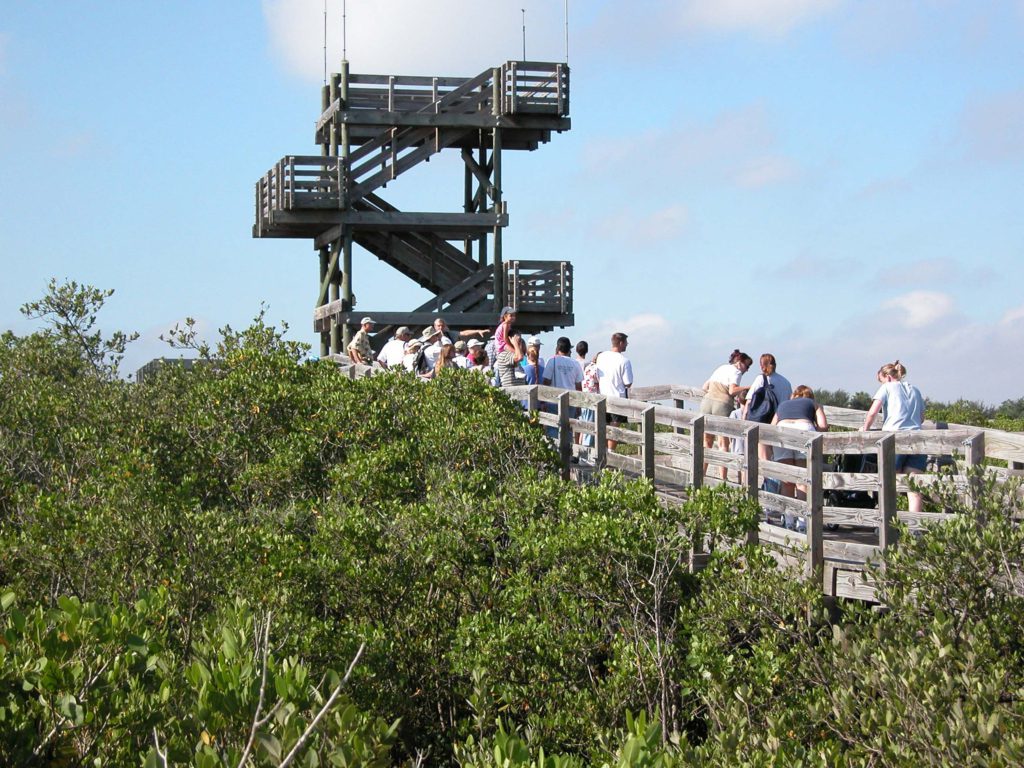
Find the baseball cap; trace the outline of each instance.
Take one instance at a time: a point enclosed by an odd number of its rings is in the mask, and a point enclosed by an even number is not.
[[[361,322],[360,320],[360,325],[369,323],[370,324],[376,324],[374,320],[371,317],[367,316],[362,318]]]
[[[535,346],[539,347],[543,345],[542,344],[538,336],[532,336],[527,339],[526,346]]]

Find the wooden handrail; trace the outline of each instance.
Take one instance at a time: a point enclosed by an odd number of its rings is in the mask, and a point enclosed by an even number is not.
[[[806,534],[763,523],[750,533],[752,540],[782,548],[783,556],[802,561],[805,572],[820,582],[826,594],[874,600],[870,562],[879,562],[885,550],[896,545],[896,520],[912,527],[950,516],[940,512],[915,513],[897,512],[896,494],[910,489],[906,477],[895,472],[897,454],[940,453],[959,457],[954,469],[941,477],[956,484],[969,500],[974,492],[970,471],[985,459],[990,444],[1013,444],[1020,435],[1002,432],[1002,443],[988,439],[991,431],[968,427],[900,432],[861,432],[827,433],[807,432],[709,415],[676,407],[537,385],[504,388],[509,398],[524,403],[542,425],[556,429],[555,443],[562,459],[562,478],[570,476],[571,459],[589,453],[592,469],[612,468],[649,479],[665,499],[677,498],[663,490],[695,488],[716,480],[719,467],[744,476],[728,483],[745,488],[769,513],[799,515],[807,521]],[[805,452],[805,468],[758,458],[758,446],[766,444]],[[839,491],[874,495],[876,502],[870,509],[838,506],[829,496]],[[805,486],[806,498],[790,498],[763,489],[764,480],[780,480]],[[737,454],[703,446],[707,435],[747,440],[745,451]],[[843,456],[872,459],[873,471],[842,472]],[[826,526],[838,523],[863,530],[857,539],[826,536]],[[354,365],[342,356],[333,356],[355,376],[384,373],[383,369]],[[639,449],[638,457],[608,452],[605,442],[610,438]],[[940,479],[936,474],[914,475],[916,486],[923,489]],[[573,438],[587,434],[595,441],[592,450],[581,449]],[[605,414],[625,416],[629,427],[606,424]],[[597,415],[592,422],[575,417],[575,408],[588,408]],[[671,387],[674,393],[693,392],[693,388]],[[1022,474],[1003,470],[1003,477],[1017,477]],[[865,535],[877,542],[864,542]]]

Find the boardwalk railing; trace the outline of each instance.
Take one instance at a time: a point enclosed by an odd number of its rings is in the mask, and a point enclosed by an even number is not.
[[[649,394],[671,394],[676,404],[671,406],[641,400],[623,399],[541,386],[520,386],[504,389],[510,398],[523,401],[543,425],[554,430],[565,480],[572,471],[612,469],[651,480],[659,497],[668,504],[683,503],[690,488],[719,483],[723,467],[730,484],[745,487],[767,513],[756,532],[757,541],[770,546],[782,562],[802,565],[807,575],[819,580],[826,595],[875,600],[872,562],[879,562],[884,551],[896,544],[896,519],[906,524],[911,531],[951,515],[943,512],[912,513],[897,510],[897,495],[911,489],[906,476],[895,473],[898,454],[924,454],[943,458],[942,472],[916,475],[913,482],[924,493],[935,482],[950,483],[967,498],[972,493],[971,470],[988,458],[1004,459],[1009,467],[992,469],[1000,479],[1024,478],[1024,435],[959,425],[908,432],[808,432],[703,414],[679,406],[699,398],[698,391],[688,387],[650,388]],[[759,459],[758,445],[792,449],[806,454],[806,467]],[[831,423],[863,426],[864,411],[825,408]],[[793,498],[767,489],[768,481],[793,483],[804,488],[805,498]],[[704,447],[708,435],[716,446],[719,437],[746,441],[740,454]],[[778,524],[785,515],[805,520],[806,531],[789,530]],[[347,369],[352,377],[382,370],[348,364]],[[629,454],[607,450],[607,439],[632,448]],[[605,423],[607,413],[626,417],[626,426]],[[595,420],[579,419],[579,409],[591,409]],[[576,443],[576,435],[590,436],[590,448]]]

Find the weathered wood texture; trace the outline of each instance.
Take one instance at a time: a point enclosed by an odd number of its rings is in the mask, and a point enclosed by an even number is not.
[[[253,237],[310,238],[321,253],[313,330],[323,335],[322,349],[340,352],[361,315],[385,315],[356,308],[352,281],[354,244],[380,259],[437,297],[409,313],[390,312],[395,322],[377,326],[386,339],[397,325],[411,325],[424,313],[443,314],[453,327],[494,326],[499,308],[510,304],[520,312],[520,330],[536,333],[573,324],[571,265],[566,261],[503,261],[500,233],[509,223],[507,207],[500,194],[503,150],[532,150],[549,141],[554,133],[569,130],[569,67],[562,63],[511,61],[467,78],[351,74],[346,61],[323,90],[314,137],[321,154],[288,155],[275,164],[256,185]],[[457,150],[465,165],[465,204],[458,212],[402,212],[382,199],[377,191],[449,148]]]

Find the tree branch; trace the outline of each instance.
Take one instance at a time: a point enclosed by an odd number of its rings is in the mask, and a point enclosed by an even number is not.
[[[320,722],[333,705],[352,673],[365,648],[365,641],[360,646],[348,668],[345,675],[313,720],[307,727],[285,759],[279,764],[279,768],[287,768],[299,753]]]

